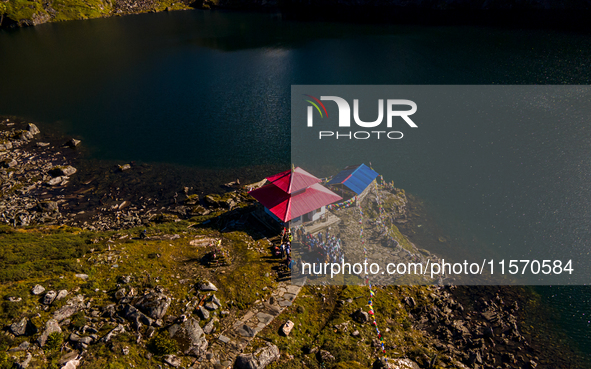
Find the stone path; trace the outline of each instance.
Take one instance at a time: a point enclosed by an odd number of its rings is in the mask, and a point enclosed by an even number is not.
[[[200,361],[195,363],[191,368],[209,368],[220,369],[232,368],[236,357],[247,347],[257,334],[269,324],[284,311],[286,307],[291,306],[305,283],[305,277],[303,280],[288,282],[279,282],[277,288],[273,291],[269,300],[256,302],[254,306],[242,316],[234,321],[230,326],[215,334],[216,339],[210,341],[209,350],[210,353]]]

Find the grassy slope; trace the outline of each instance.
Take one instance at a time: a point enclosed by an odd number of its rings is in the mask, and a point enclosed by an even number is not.
[[[20,23],[32,20],[39,23],[38,19],[44,19],[44,21],[60,21],[84,19],[96,18],[110,16],[114,14],[114,6],[117,0],[51,0],[47,1],[39,0],[10,0],[6,3],[0,3],[0,13],[5,13],[7,18]],[[189,8],[183,2],[172,0],[156,0],[149,9],[141,8],[133,12],[154,11],[162,11],[166,9],[176,10]],[[123,11],[122,15],[128,12]],[[42,6],[45,2],[46,6]]]
[[[191,223],[183,221],[163,224],[148,228],[149,236],[180,234],[180,238],[173,240],[146,240],[132,239],[142,230],[136,229],[117,232],[84,232],[70,228],[33,228],[16,230],[6,227],[1,227],[0,244],[0,326],[4,327],[26,316],[32,319],[37,327],[42,327],[55,311],[74,295],[81,294],[92,301],[92,306],[98,308],[113,303],[112,296],[118,288],[118,278],[123,275],[133,275],[132,281],[126,288],[132,287],[141,293],[147,288],[161,286],[174,298],[167,315],[178,315],[187,301],[196,295],[192,289],[197,280],[208,279],[221,288],[216,294],[227,309],[238,315],[267,293],[274,283],[271,277],[275,264],[268,261],[257,249],[263,250],[267,244],[265,240],[256,241],[244,232],[231,232],[221,235],[216,229],[188,227]],[[128,368],[129,364],[144,368],[156,367],[162,363],[158,358],[150,360],[145,358],[147,351],[146,345],[137,345],[132,334],[122,334],[116,337],[112,348],[99,343],[89,346],[88,356],[95,359],[84,368]],[[233,263],[221,273],[202,265],[199,260],[209,251],[207,247],[196,247],[188,244],[194,237],[202,234],[220,237],[231,252]],[[48,290],[69,290],[68,298],[56,303],[46,310],[41,309],[37,297],[30,294],[31,287],[38,283]],[[4,335],[0,335],[0,368],[9,368],[12,362],[6,349],[27,340],[33,341],[36,337],[18,337],[13,340]],[[49,366],[59,358],[59,354],[45,351],[49,363],[33,362],[32,368]],[[113,322],[102,327],[99,335],[103,335],[116,326]],[[16,303],[5,300],[7,296],[21,297],[23,301]],[[73,277],[77,273],[84,273],[89,276],[88,280]],[[125,346],[130,349],[130,355],[123,356],[120,349]],[[68,329],[73,331],[77,323],[73,322]],[[67,330],[63,337],[70,335]]]
[[[269,257],[265,240],[255,240],[244,232],[219,233],[217,229],[189,227],[189,221],[161,224],[148,228],[148,236],[179,234],[180,238],[173,240],[146,240],[133,239],[141,230],[137,229],[115,232],[85,232],[71,228],[44,227],[14,230],[8,227],[1,227],[0,248],[0,295],[3,301],[0,307],[0,325],[5,326],[27,315],[40,328],[67,299],[61,301],[47,310],[40,309],[38,298],[30,294],[31,287],[38,283],[50,290],[68,289],[70,297],[82,293],[97,308],[113,303],[112,295],[118,288],[118,278],[123,275],[133,275],[132,281],[126,288],[134,287],[140,293],[147,288],[163,286],[174,299],[167,314],[179,315],[184,304],[196,294],[191,290],[196,281],[208,278],[221,289],[216,294],[232,313],[241,316],[257,299],[266,298],[275,285],[273,269],[277,261]],[[284,360],[273,365],[272,368],[315,368],[323,365],[312,355],[304,355],[302,348],[307,347],[318,347],[332,353],[336,358],[335,363],[325,363],[325,367],[368,368],[379,354],[371,341],[376,337],[374,329],[370,324],[359,325],[351,321],[349,314],[360,307],[367,311],[367,287],[320,287],[308,286],[303,289],[295,304],[264,330],[254,342],[253,349],[267,341],[276,343],[284,355]],[[376,288],[375,308],[386,342],[391,357],[425,355],[430,358],[436,353],[421,332],[413,330],[402,300],[404,296],[414,296],[418,303],[427,302],[428,287],[392,287]],[[84,368],[126,368],[132,366],[145,368],[157,367],[161,362],[159,358],[147,359],[148,347],[136,344],[134,335],[125,333],[116,337],[113,345],[95,344],[89,346],[88,357],[93,359],[86,362]],[[222,238],[231,251],[232,265],[217,271],[199,263],[207,248],[190,246],[189,242],[196,236],[205,235]],[[12,363],[5,350],[37,337],[18,337],[12,340],[1,334],[0,343],[0,369]],[[289,338],[278,335],[278,329],[289,318],[297,324]],[[47,365],[36,360],[31,367],[51,366],[59,358],[59,354],[46,349]],[[86,319],[83,315],[73,321],[64,333],[65,337]],[[109,323],[102,327],[99,335],[104,335],[117,324]],[[6,296],[22,297],[20,304],[4,300]],[[333,327],[350,320],[347,332]],[[77,272],[90,275],[87,281],[73,277]],[[120,354],[123,347],[129,347],[129,355]],[[343,305],[338,302],[350,298],[354,301]],[[350,336],[355,329],[360,331],[360,337]],[[288,360],[286,355],[294,355],[295,360]]]

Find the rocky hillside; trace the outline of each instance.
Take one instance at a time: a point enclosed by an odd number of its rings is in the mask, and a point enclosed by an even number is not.
[[[63,138],[51,143],[35,124],[3,118],[0,136],[0,255],[0,369],[17,368],[258,368],[385,368],[381,347],[368,306],[369,289],[362,284],[347,286],[312,286],[290,278],[280,259],[272,256],[271,247],[278,242],[276,234],[252,216],[253,202],[235,182],[226,184],[230,191],[221,195],[196,196],[186,188],[164,206],[142,196],[131,201],[120,198],[123,187],[112,185],[134,170],[128,163],[100,177],[113,183],[102,196],[100,188],[75,187],[75,179],[85,173],[72,165],[81,141]],[[585,368],[567,346],[547,336],[530,318],[539,313],[539,298],[526,288],[490,287],[374,286],[373,304],[391,369],[491,368]],[[410,222],[405,192],[394,188],[391,201],[384,196],[384,205]],[[86,200],[93,191],[98,193],[95,212],[81,211],[75,205]],[[402,247],[412,247],[400,232],[395,233]]]
[[[272,9],[283,12],[286,17],[308,18],[313,17],[352,20],[408,21],[417,22],[436,22],[441,21],[462,22],[462,18],[474,17],[473,22],[484,22],[503,23],[507,21],[518,22],[529,22],[528,16],[532,16],[543,24],[569,21],[574,22],[584,21],[581,11],[589,12],[591,8],[591,0],[564,0],[558,1],[536,0],[406,0],[223,0],[0,0],[0,28],[30,26],[48,22],[105,17],[118,15],[198,8],[209,9],[214,8],[237,9]]]

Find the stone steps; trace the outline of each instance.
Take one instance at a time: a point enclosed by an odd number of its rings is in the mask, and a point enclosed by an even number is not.
[[[305,277],[301,284],[296,284],[285,282],[279,282],[277,288],[273,291],[269,300],[257,302],[254,306],[243,315],[224,327],[219,334],[216,334],[217,339],[210,342],[210,353],[205,360],[196,362],[191,368],[212,368],[216,369],[227,368],[231,368],[237,356],[243,352],[260,331],[268,325],[284,311],[286,307],[291,306],[305,283]]]

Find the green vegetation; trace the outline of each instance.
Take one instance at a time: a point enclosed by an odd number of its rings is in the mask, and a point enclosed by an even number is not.
[[[44,348],[47,352],[54,352],[58,351],[61,347],[64,341],[64,337],[63,333],[59,332],[55,332],[51,334],[50,334],[47,340],[46,344]]]
[[[110,16],[115,13],[114,7],[117,1],[103,0],[51,0],[47,1],[35,0],[11,0],[6,3],[0,2],[0,15],[6,14],[6,17],[21,25],[32,25],[49,21],[62,21],[95,18]],[[188,9],[188,7],[183,1],[166,0],[154,1],[156,2],[144,1],[140,1],[136,2],[138,6],[128,9],[122,9],[116,14],[136,13],[140,12]]]
[[[175,354],[179,350],[177,342],[169,337],[167,333],[163,332],[153,337],[148,344],[148,348],[153,352],[158,355]]]
[[[371,323],[359,324],[349,316],[360,307],[367,312],[367,302],[368,292],[367,287],[356,286],[334,287],[329,288],[306,286],[302,290],[294,305],[287,309],[280,319],[276,320],[261,332],[258,337],[259,345],[266,341],[276,344],[282,352],[294,356],[294,360],[283,360],[272,364],[269,368],[320,368],[324,367],[343,368],[369,368],[380,353],[374,342],[378,339],[375,329]],[[430,339],[421,331],[414,329],[409,319],[408,307],[401,302],[404,297],[411,296],[417,301],[418,306],[431,304],[429,297],[429,287],[411,287],[390,286],[386,287],[374,287],[376,294],[374,305],[377,320],[390,358],[408,357],[415,358],[431,358],[439,351],[431,346]],[[323,364],[316,354],[305,354],[312,348],[329,351],[335,358],[334,362]],[[279,334],[280,326],[288,319],[296,324],[290,335],[286,337]],[[353,331],[359,331],[358,337],[353,335]],[[354,302],[342,304],[346,299]]]
[[[36,229],[16,229],[3,225],[0,229],[0,283],[22,280],[28,278],[44,277],[49,273],[81,272],[81,266],[75,259],[80,257],[92,248],[92,233],[66,227],[47,227]]]
[[[5,12],[7,17],[15,21],[19,21],[25,19],[29,20],[33,18],[36,14],[46,14],[41,1],[29,0],[12,0],[5,4]]]

